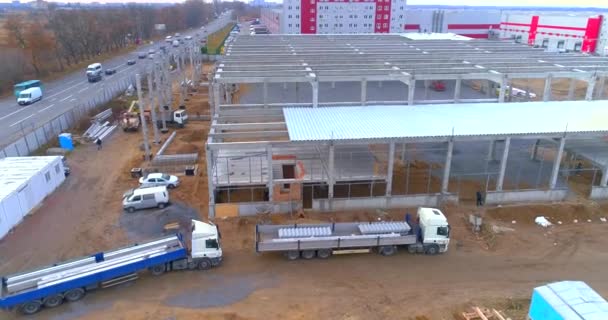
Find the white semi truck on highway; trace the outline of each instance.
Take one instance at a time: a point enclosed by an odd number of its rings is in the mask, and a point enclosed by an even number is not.
[[[397,252],[397,247],[406,247],[409,253],[425,253],[431,255],[446,252],[449,245],[450,227],[446,218],[439,209],[431,208],[419,208],[417,212],[417,222],[399,221],[365,222],[356,222],[317,224],[263,225],[256,225],[255,252],[283,252],[288,260],[320,258],[324,259],[329,258],[332,254],[369,252],[374,251],[382,255],[389,256]]]
[[[3,277],[0,289],[0,309],[17,309],[26,315],[38,312],[43,307],[52,308],[61,305],[64,301],[71,302],[79,300],[85,296],[86,292],[98,288],[106,288],[137,279],[137,272],[148,269],[153,275],[160,275],[168,271],[190,269],[206,270],[219,265],[222,260],[222,253],[219,230],[215,224],[192,220],[188,231],[165,237],[106,252],[100,252],[93,255],[79,258],[24,272]]]

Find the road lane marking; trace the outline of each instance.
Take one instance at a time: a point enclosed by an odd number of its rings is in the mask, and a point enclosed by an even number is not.
[[[38,113],[40,113],[54,106],[54,104],[52,104],[44,108],[39,110]]]
[[[82,89],[77,92],[80,93],[88,89],[88,87],[86,87]]]
[[[9,127],[12,127],[24,121],[33,116],[35,115],[33,114],[30,115],[10,125]]]
[[[65,98],[60,100],[60,102],[66,101],[67,100],[71,98],[73,96],[71,95],[70,95],[66,97]]]

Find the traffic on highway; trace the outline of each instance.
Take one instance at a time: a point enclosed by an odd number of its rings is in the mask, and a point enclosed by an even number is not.
[[[179,44],[175,47],[162,40],[155,43],[142,45],[132,52],[127,54],[102,61],[97,61],[103,68],[98,78],[93,81],[87,75],[86,70],[80,70],[72,73],[60,79],[44,83],[40,98],[26,104],[20,105],[14,95],[0,100],[0,127],[4,128],[0,133],[0,146],[9,144],[20,134],[43,125],[58,116],[96,97],[104,94],[104,90],[125,82],[133,83],[135,73],[145,74],[149,65],[154,62],[154,55],[149,52],[159,52],[162,46],[170,55],[180,50]],[[191,37],[192,41],[197,41],[220,29],[230,21],[230,15],[223,15],[209,24],[203,29],[195,29],[186,31],[182,34],[182,38]],[[139,53],[144,53],[144,59],[138,59]]]

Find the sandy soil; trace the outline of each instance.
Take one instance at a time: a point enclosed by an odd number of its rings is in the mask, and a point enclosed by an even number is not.
[[[218,221],[221,230],[225,261],[221,267],[208,272],[188,271],[153,277],[144,273],[137,282],[109,289],[94,291],[81,301],[42,312],[30,319],[281,319],[289,320],[302,319],[454,319],[453,315],[471,305],[481,305],[500,308],[513,319],[524,319],[531,288],[551,281],[568,280],[585,280],[601,294],[608,296],[608,281],[603,273],[608,260],[606,231],[608,224],[599,221],[608,205],[579,200],[568,203],[480,208],[464,205],[442,207],[452,225],[453,241],[449,252],[440,256],[413,256],[403,252],[389,258],[373,254],[333,257],[327,260],[289,262],[279,255],[254,253],[254,229],[257,222],[367,221],[381,219],[403,219],[404,213],[415,209],[395,210],[385,213],[373,210],[325,214],[315,213],[227,219]],[[120,197],[123,191],[138,184],[128,171],[141,164],[140,135],[117,132],[99,152],[91,145],[80,145],[69,158],[73,172],[66,183],[43,203],[41,207],[0,243],[0,274],[11,273],[73,257],[128,244],[161,233],[163,224],[195,217],[205,219],[207,215],[207,183],[204,159],[204,142],[207,123],[192,122],[182,131],[173,148],[196,148],[201,154],[198,173],[195,177],[183,177],[183,184],[170,194],[175,204],[162,211],[142,211],[133,216],[125,216],[120,207]],[[485,223],[483,234],[474,235],[465,221],[471,213],[483,215]],[[547,230],[534,225],[533,220],[539,214],[564,223]],[[2,319],[23,318],[10,313],[0,313]]]

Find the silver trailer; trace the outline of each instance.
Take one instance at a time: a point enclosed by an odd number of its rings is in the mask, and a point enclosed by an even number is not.
[[[399,246],[407,247],[409,253],[418,253],[435,254],[447,251],[449,242],[449,226],[445,217],[440,210],[431,208],[418,208],[418,224],[413,228],[406,221],[356,222],[319,224],[256,225],[256,252],[283,252],[289,260],[295,260],[299,258],[310,259],[317,257],[324,259],[329,258],[332,254],[370,252],[375,251],[382,255],[389,256],[394,254]]]

